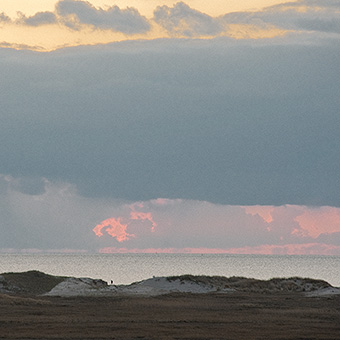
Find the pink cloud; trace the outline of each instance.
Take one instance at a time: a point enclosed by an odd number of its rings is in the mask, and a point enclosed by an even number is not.
[[[127,228],[127,224],[122,224],[119,217],[118,219],[113,218],[109,218],[105,220],[104,220],[93,229],[94,233],[99,237],[103,236],[102,229],[107,228],[105,230],[108,234],[117,239],[117,241],[122,242],[128,240],[132,237],[134,237],[134,235],[132,234],[128,234],[126,230]]]
[[[146,249],[133,248],[131,249],[127,248],[105,247],[106,248],[102,248],[97,252],[102,253],[180,253],[197,254],[201,254],[205,253],[206,254],[229,253],[229,251],[228,250],[220,249],[198,248],[144,248]]]
[[[206,202],[185,200],[156,199],[124,206],[125,212],[125,217],[107,219],[93,229],[97,236],[103,236],[103,230],[120,242],[126,241],[126,248],[114,247],[102,248],[100,252],[197,253],[227,253],[244,254],[248,253],[269,254],[320,254],[324,255],[340,253],[338,246],[339,242],[329,236],[318,239],[319,235],[330,235],[336,232],[340,233],[340,209],[329,207],[310,207],[293,205],[273,206],[223,206]]]
[[[137,212],[133,210],[130,214],[130,219],[133,220],[140,220],[145,221],[147,220],[151,222],[152,226],[152,231],[156,230],[154,229],[157,225],[157,224],[153,219],[151,212],[146,212],[148,213],[142,212]]]
[[[274,245],[263,245],[252,247],[231,248],[227,251],[233,254],[266,254],[270,255],[274,254],[291,255],[340,255],[340,246],[326,244],[320,243],[305,243],[301,244],[296,244]]]
[[[99,237],[103,237],[103,228],[106,232],[106,233],[110,235],[120,242],[127,241],[137,236],[134,234],[129,234],[127,231],[128,226],[132,223],[132,221],[138,220],[143,222],[146,221],[150,221],[152,226],[151,231],[154,231],[158,224],[154,220],[151,212],[136,211],[135,208],[136,207],[140,209],[144,208],[143,202],[137,202],[129,207],[131,210],[129,218],[125,218],[126,223],[122,223],[122,217],[114,218],[109,218],[103,221],[97,225],[93,228],[93,232]],[[143,229],[142,229],[138,231],[143,231]]]
[[[292,205],[278,206],[279,207],[271,206],[245,206],[244,208],[246,213],[253,216],[257,215],[261,217],[264,221],[268,223],[268,230],[270,231],[273,224],[281,221],[286,220],[286,216],[292,220],[291,223],[297,222],[298,226],[292,229],[291,234],[295,234],[297,236],[310,236],[313,238],[317,238],[320,234],[329,233],[340,232],[340,209],[335,207],[330,207],[326,206],[322,207],[312,207]]]
[[[175,253],[198,254],[252,254],[275,255],[281,254],[284,255],[340,255],[340,246],[316,243],[309,243],[307,244],[297,244],[275,245],[264,245],[253,247],[247,247],[223,249],[215,248],[148,248],[144,249],[134,248],[131,249],[125,248],[107,247],[99,249],[98,253]]]
[[[340,209],[333,207],[329,207],[325,207],[313,208],[305,208],[302,214],[296,217],[295,220],[299,223],[301,227],[308,232],[311,237],[316,238],[321,234],[328,233],[340,232]]]
[[[253,215],[259,215],[262,219],[268,223],[270,223],[273,221],[272,212],[274,211],[275,207],[271,206],[262,206],[256,205],[254,206],[246,206],[244,207],[247,214]]]

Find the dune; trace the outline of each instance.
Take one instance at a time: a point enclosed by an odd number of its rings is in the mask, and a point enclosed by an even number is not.
[[[307,278],[294,277],[288,278],[275,278],[268,280],[262,280],[240,277],[206,276],[187,275],[163,277],[154,277],[127,285],[110,285],[106,282],[99,279],[67,277],[52,276],[38,271],[30,271],[21,273],[4,273],[0,275],[0,294],[20,295],[69,296],[105,296],[120,295],[143,296],[154,296],[175,293],[180,293],[203,294],[212,293],[227,294],[235,292],[242,292],[268,294],[283,292],[296,293],[302,293],[310,297],[340,294],[340,289],[331,285],[325,281]]]
[[[86,340],[101,339],[206,339],[217,340],[226,339],[245,340],[256,339],[289,340],[301,339],[330,340],[338,339],[340,332],[340,316],[339,312],[340,290],[324,281],[297,277],[262,280],[241,277],[201,276],[188,275],[161,277],[154,277],[127,285],[111,285],[99,279],[54,276],[35,271],[19,273],[5,273],[0,275],[0,339],[82,339]]]

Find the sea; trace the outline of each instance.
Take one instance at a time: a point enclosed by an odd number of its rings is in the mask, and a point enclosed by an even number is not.
[[[161,276],[171,276],[187,274],[199,275],[240,276],[259,279],[268,279],[276,277],[287,277],[298,276],[324,280],[336,287],[340,287],[340,256],[296,255],[245,255],[223,254],[125,254],[43,254],[39,253],[29,254],[0,254],[0,273],[11,272],[21,272],[31,270],[38,270],[48,274],[61,276],[84,277],[99,279],[116,284],[128,284],[145,279]]]

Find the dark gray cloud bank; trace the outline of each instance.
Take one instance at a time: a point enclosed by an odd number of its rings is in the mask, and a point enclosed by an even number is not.
[[[75,249],[96,250],[107,247],[132,249],[165,248],[235,248],[259,247],[260,251],[273,246],[273,252],[318,252],[324,254],[339,254],[339,209],[318,206],[340,206],[340,136],[340,85],[339,1],[308,0],[274,6],[255,12],[230,13],[215,19],[182,3],[156,8],[153,19],[146,19],[133,8],[121,9],[115,6],[101,10],[84,1],[63,0],[58,2],[54,12],[40,12],[28,18],[22,13],[16,21],[0,13],[0,24],[39,26],[49,24],[67,25],[72,31],[87,28],[111,30],[130,34],[147,32],[154,21],[174,37],[186,37],[190,39],[163,39],[151,41],[133,41],[100,46],[69,48],[48,53],[0,49],[0,243],[0,249]],[[234,40],[223,37],[201,41],[199,37],[218,37],[233,24],[245,24],[267,29],[274,27],[292,31],[283,37],[259,40]],[[105,227],[100,238],[91,230],[108,217],[127,225],[128,240],[119,243],[117,236],[109,235]],[[262,207],[248,211],[244,205],[278,205],[270,214],[271,220],[260,214]],[[28,46],[3,42],[1,46],[22,49]]]
[[[44,190],[39,179],[43,177],[50,181],[73,183],[83,197],[108,197],[137,201],[160,197],[202,200],[216,203],[245,205],[260,204],[276,205],[287,204],[322,205],[340,206],[340,167],[339,106],[340,45],[337,40],[288,36],[284,38],[261,41],[235,41],[222,38],[208,41],[166,40],[121,43],[104,46],[72,48],[44,54],[0,48],[1,79],[0,84],[0,173],[26,179],[17,183],[17,189],[33,195]]]

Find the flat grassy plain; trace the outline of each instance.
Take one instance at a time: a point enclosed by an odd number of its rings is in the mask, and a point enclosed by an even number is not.
[[[340,295],[325,297],[306,297],[301,293],[260,293],[236,292],[224,294],[213,293],[207,294],[174,293],[165,295],[150,297],[126,296],[98,297],[56,297],[0,295],[0,339],[187,339],[298,339],[302,340],[329,339],[340,339]]]

